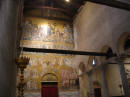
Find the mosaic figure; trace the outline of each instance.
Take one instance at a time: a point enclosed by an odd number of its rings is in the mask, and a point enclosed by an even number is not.
[[[54,33],[54,29],[52,25],[49,23],[48,26],[47,31],[47,35],[46,36],[48,37],[52,34]]]
[[[38,89],[37,88],[36,81],[35,80],[31,80],[27,82],[27,89],[32,90]]]
[[[33,70],[33,78],[38,78],[38,72],[35,68],[35,70]]]
[[[24,32],[23,35],[23,39],[26,40],[31,40],[32,34],[32,21],[31,20],[27,20],[24,25],[23,32]]]
[[[30,76],[30,73],[26,68],[24,72],[24,77],[27,78]]]

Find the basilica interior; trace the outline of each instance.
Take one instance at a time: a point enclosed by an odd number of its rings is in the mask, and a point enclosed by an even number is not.
[[[1,0],[0,3],[0,97],[130,97],[130,21],[130,0]]]

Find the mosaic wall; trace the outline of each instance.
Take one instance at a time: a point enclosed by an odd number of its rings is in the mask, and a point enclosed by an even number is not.
[[[54,80],[52,76],[48,76],[43,79],[43,75],[48,74],[46,73],[51,73],[55,74],[58,78],[59,86],[59,90],[64,91],[72,89],[77,89],[78,82],[76,70],[73,68],[72,67],[72,61],[74,57],[75,56],[69,55],[51,54],[41,53],[37,53],[23,52],[23,55],[26,56],[30,57],[30,61],[28,66],[26,70],[24,75],[25,77],[26,87],[25,85],[26,90],[32,91],[36,90],[40,90],[41,86],[41,81],[45,80],[47,81]],[[37,18],[33,18],[27,17],[26,19],[25,17],[25,22],[23,26],[23,34],[21,42],[21,46],[26,47],[44,48],[57,49],[73,49],[74,45],[73,38],[72,28],[70,24],[70,23],[60,21],[48,20]]]
[[[55,49],[53,48],[60,49],[73,49],[74,45],[73,39],[73,35],[72,26],[71,27],[70,23],[66,22],[50,20],[43,19],[37,18],[27,18],[26,17],[25,22],[23,26],[23,34],[22,41],[21,41],[23,46],[29,47],[46,48],[51,48]]]

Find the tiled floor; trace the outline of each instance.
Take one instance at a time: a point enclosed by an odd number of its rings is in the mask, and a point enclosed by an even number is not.
[[[79,92],[77,91],[73,91],[71,92],[61,92],[59,93],[59,97],[79,97]],[[35,93],[25,93],[25,96],[23,97],[41,97],[41,93],[37,93],[39,92]]]

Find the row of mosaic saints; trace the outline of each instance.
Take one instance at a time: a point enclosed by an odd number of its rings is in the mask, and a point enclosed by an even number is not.
[[[60,55],[52,54],[34,53],[30,53],[24,52],[24,55],[29,57],[30,59],[29,65],[25,71],[25,75],[24,73],[26,85],[26,90],[39,90],[41,87],[42,76],[46,74],[47,73],[54,73],[58,77],[59,85],[59,89],[62,90],[76,89],[77,88],[76,84],[77,78],[77,72],[76,74],[75,69],[72,68],[72,60],[74,56]],[[67,45],[68,44],[74,45],[73,44],[73,35],[72,30],[69,24],[62,22],[53,21],[53,22],[48,20],[47,29],[46,28],[46,26],[43,25],[43,19],[29,18],[30,19],[26,19],[23,29],[23,39],[21,40],[25,40],[24,43],[27,40],[31,43],[26,46],[31,47],[32,45],[32,41],[38,41],[41,43],[40,41],[43,41],[47,45],[48,42],[53,45],[53,44],[58,43],[63,44],[65,41]],[[47,80],[52,79],[49,77],[44,78]],[[67,46],[65,44],[63,49]],[[43,32],[45,31],[45,29],[47,30],[47,32]],[[35,42],[34,46],[37,45]],[[39,22],[34,22],[37,21]]]
[[[57,23],[52,23],[54,24],[48,23],[45,25],[43,25],[33,24],[31,20],[26,20],[23,28],[25,29],[23,29],[24,35],[23,33],[24,37],[23,35],[23,40],[36,40],[48,42],[55,42],[60,41],[68,43],[72,43],[73,41],[73,37],[72,33],[73,35],[72,27],[70,25],[66,24],[64,24],[62,25],[63,29],[62,29],[58,27],[57,28]]]

